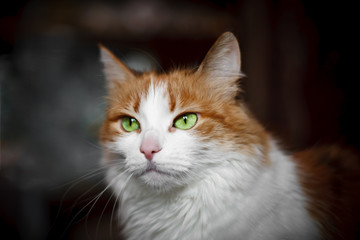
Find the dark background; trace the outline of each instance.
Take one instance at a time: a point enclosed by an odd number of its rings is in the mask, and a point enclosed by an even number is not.
[[[284,148],[290,151],[300,150],[309,146],[336,143],[356,150],[360,148],[358,137],[360,133],[358,74],[359,64],[357,35],[359,31],[359,21],[356,3],[349,1],[271,0],[207,0],[166,1],[160,0],[115,1],[25,0],[2,2],[0,9],[1,156],[0,163],[0,239],[114,239],[116,227],[112,225],[114,198],[108,190],[97,198],[106,187],[103,178],[103,172],[98,163],[101,156],[97,135],[104,114],[105,98],[104,81],[100,66],[97,44],[101,43],[108,47],[133,68],[139,70],[157,69],[168,70],[175,66],[190,66],[199,64],[214,41],[223,31],[232,31],[238,37],[241,49],[243,71],[247,76],[241,83],[244,93],[243,97],[255,115],[268,130],[278,137]]]

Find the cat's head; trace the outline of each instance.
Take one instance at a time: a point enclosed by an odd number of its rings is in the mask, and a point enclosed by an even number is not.
[[[251,156],[265,149],[265,135],[263,129],[249,115],[241,102],[236,99],[239,90],[238,81],[241,76],[241,65],[239,45],[234,35],[228,32],[219,37],[197,69],[175,70],[169,73],[161,74],[150,72],[140,74],[132,71],[108,50],[101,46],[101,56],[108,87],[108,105],[107,114],[101,132],[101,141],[104,147],[105,155],[104,163],[117,170],[121,173],[126,173],[141,184],[154,189],[166,191],[175,187],[180,187],[200,178],[205,177],[209,170],[225,164],[230,161],[242,161],[240,156]]]

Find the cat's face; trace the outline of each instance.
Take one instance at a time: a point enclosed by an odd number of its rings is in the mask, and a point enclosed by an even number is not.
[[[151,188],[164,191],[185,185],[207,174],[207,170],[221,165],[224,158],[228,158],[235,153],[251,154],[262,146],[264,140],[260,138],[262,129],[250,118],[241,105],[234,99],[238,90],[237,81],[240,75],[240,54],[237,41],[232,34],[228,33],[220,37],[197,70],[179,70],[166,74],[146,73],[139,75],[132,72],[106,49],[102,47],[101,52],[109,88],[109,104],[106,118],[101,133],[101,140],[107,153],[105,163],[123,173],[129,174],[140,183]]]

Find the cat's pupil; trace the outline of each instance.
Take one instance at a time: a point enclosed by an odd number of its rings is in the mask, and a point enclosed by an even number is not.
[[[130,128],[135,121],[135,119],[134,118],[130,118],[130,124],[129,122]]]
[[[185,115],[184,114],[183,119],[185,124],[187,124],[187,116]]]

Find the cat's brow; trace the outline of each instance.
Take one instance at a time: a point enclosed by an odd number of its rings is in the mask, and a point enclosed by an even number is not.
[[[134,97],[133,107],[134,111],[134,112],[138,113],[139,112],[140,102],[140,98],[138,95]]]
[[[175,101],[177,100],[175,95],[173,91],[170,86],[168,86],[169,100],[169,108],[170,112],[174,112],[177,102]]]

